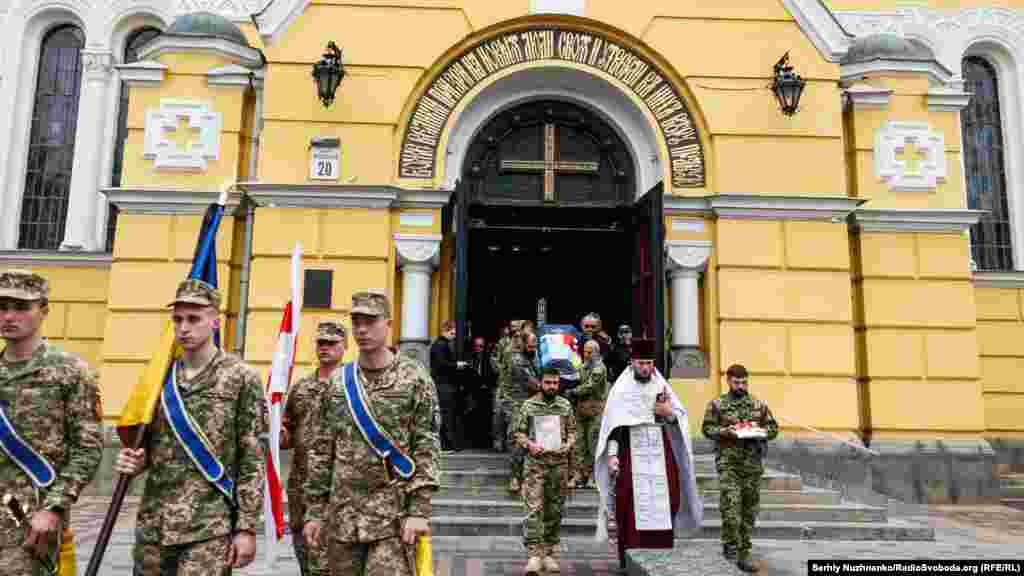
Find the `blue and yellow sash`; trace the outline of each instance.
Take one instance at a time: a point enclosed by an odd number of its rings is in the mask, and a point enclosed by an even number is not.
[[[367,442],[379,457],[391,463],[400,476],[408,481],[415,473],[415,464],[380,428],[370,412],[364,390],[357,376],[355,362],[349,362],[343,368],[343,382],[347,404],[353,420]]]
[[[0,405],[0,446],[9,458],[13,461],[26,473],[37,488],[46,488],[54,482],[56,474],[50,462],[43,456],[36,451],[20,437],[4,412],[2,405]]]
[[[161,396],[161,402],[166,419],[180,444],[202,474],[215,487],[232,503],[234,502],[234,482],[225,473],[225,468],[214,453],[208,440],[189,414],[181,397],[177,382],[176,373],[178,362],[175,362],[166,378]]]

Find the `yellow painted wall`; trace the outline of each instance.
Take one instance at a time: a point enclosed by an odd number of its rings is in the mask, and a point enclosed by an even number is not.
[[[335,318],[350,326],[350,321],[346,316],[351,304],[351,295],[355,292],[373,288],[386,290],[392,300],[392,342],[397,344],[400,304],[394,297],[394,272],[391,216],[387,210],[270,208],[256,208],[253,241],[253,256],[250,281],[254,289],[250,292],[246,339],[246,360],[266,372],[271,362],[283,309],[290,296],[290,260],[294,242],[301,242],[303,250],[303,268],[333,270],[332,305],[330,310],[303,309],[296,362],[297,370],[303,371],[313,368],[315,357],[313,345],[316,324],[322,318]],[[355,357],[354,341],[350,338],[346,361]]]
[[[829,222],[718,220],[714,245],[717,258],[714,271],[718,288],[717,325],[720,340],[715,358],[720,375],[733,363],[744,364],[751,374],[751,392],[767,401],[776,415],[806,426],[847,434],[859,428],[858,400],[856,383],[849,253],[846,226]],[[784,428],[795,430],[795,424],[781,422]],[[718,378],[718,389],[723,391],[728,387]]]
[[[109,273],[110,283],[105,326],[103,331],[101,380],[104,385],[104,413],[109,418],[115,418],[156,347],[164,327],[170,320],[167,304],[172,301],[178,283],[186,278],[191,264],[203,215],[141,215],[122,212],[119,217],[112,265]],[[235,220],[226,216],[221,223],[217,238],[218,282],[225,301],[222,306],[222,342],[225,348],[232,348],[232,331],[227,319],[227,311],[236,306],[237,289],[231,289],[238,279],[231,266]]]
[[[982,288],[975,289],[977,309],[977,329],[981,384],[984,401],[985,425],[989,436],[1012,437],[1024,437],[1024,343],[1024,289]]]
[[[106,304],[108,295],[110,271],[105,267],[20,266],[16,268],[32,271],[47,279],[49,283],[49,313],[42,326],[43,336],[63,350],[77,354],[85,360],[98,372],[102,365],[103,359],[101,354],[107,313]]]
[[[861,259],[853,285],[863,312],[858,311],[857,334],[859,347],[862,351],[860,374],[870,420],[868,424],[875,438],[896,437],[907,434],[934,435],[979,434],[985,427],[985,416],[978,362],[978,336],[974,292],[968,268],[967,239],[957,234],[863,233],[853,238]]]

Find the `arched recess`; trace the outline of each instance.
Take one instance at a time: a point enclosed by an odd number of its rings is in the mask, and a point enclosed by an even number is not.
[[[582,18],[559,16],[531,16],[492,26],[460,42],[439,59],[414,90],[400,117],[398,179],[412,184],[450,187],[458,177],[469,141],[485,121],[509,107],[530,99],[563,99],[587,107],[603,115],[631,147],[638,176],[638,189],[664,180],[668,189],[709,189],[711,169],[704,121],[694,105],[695,100],[671,66],[640,40],[598,22]]]
[[[92,41],[87,16],[91,6],[82,0],[63,2],[47,2],[34,5],[22,4],[23,9],[12,12],[8,21],[10,35],[6,40],[8,69],[16,73],[5,83],[7,88],[0,92],[0,108],[11,113],[0,115],[0,140],[6,139],[7,145],[0,148],[0,249],[17,249],[23,194],[25,187],[32,117],[42,41],[49,32],[61,26],[72,25],[82,30],[87,44]]]
[[[1024,54],[1024,44],[1019,43],[1009,44],[1001,37],[987,35],[975,38],[963,49],[962,58],[979,57],[989,63],[995,70],[998,89],[998,98],[1002,105],[1000,110],[1003,146],[1004,177],[1007,193],[1007,206],[1010,218],[1012,255],[1015,269],[1024,270],[1024,118],[1018,103],[1024,94],[1024,70],[1021,66],[1021,58]],[[967,190],[965,181],[965,195]]]

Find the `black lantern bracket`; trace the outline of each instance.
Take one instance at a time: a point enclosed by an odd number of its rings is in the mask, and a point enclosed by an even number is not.
[[[313,65],[312,75],[316,84],[318,96],[325,108],[330,106],[334,101],[337,89],[346,74],[342,60],[342,52],[334,41],[329,41],[324,53],[319,62]]]
[[[806,83],[799,74],[795,73],[789,59],[789,52],[787,51],[774,66],[774,77],[771,88],[776,97],[782,111],[787,117],[795,114],[799,107],[799,103]]]

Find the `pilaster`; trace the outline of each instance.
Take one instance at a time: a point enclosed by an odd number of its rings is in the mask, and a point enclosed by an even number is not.
[[[417,358],[425,365],[429,365],[429,322],[430,318],[432,275],[439,263],[441,235],[419,235],[395,234],[393,237],[397,255],[397,264],[402,273],[402,284],[401,323],[399,345],[400,350]]]
[[[711,254],[712,246],[710,241],[692,240],[668,240],[666,244],[666,269],[670,285],[672,342],[671,343],[671,364],[670,376],[674,378],[704,378],[708,376],[708,367],[705,352],[700,345],[700,306],[699,279],[706,269]]]

